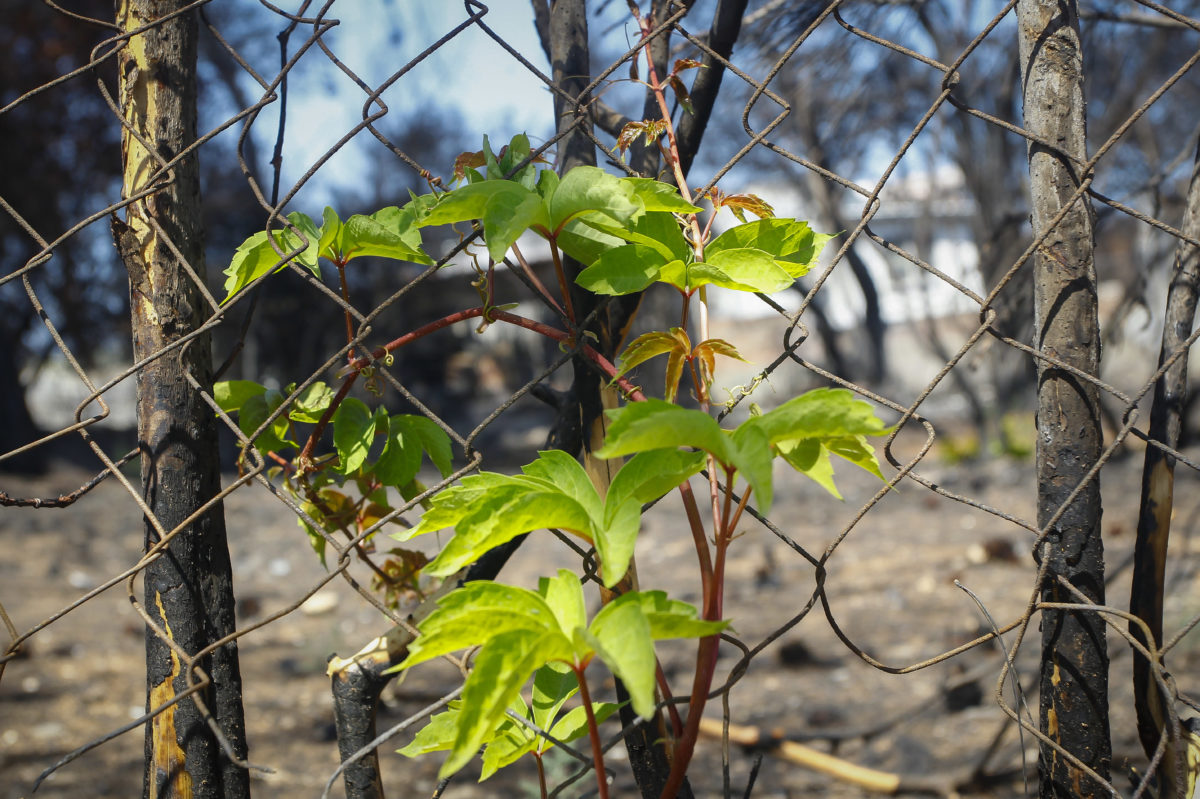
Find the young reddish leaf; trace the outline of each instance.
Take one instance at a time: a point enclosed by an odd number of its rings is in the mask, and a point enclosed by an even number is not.
[[[672,88],[681,107],[689,114],[693,113],[690,96],[685,85],[679,77],[675,75],[671,75],[668,81],[669,86]]]
[[[644,138],[644,146],[649,147],[665,133],[666,127],[662,120],[629,121],[622,129],[616,140],[616,148],[623,156],[639,137]]]
[[[709,339],[698,344],[693,352],[693,357],[698,360],[702,379],[707,387],[712,385],[715,372],[715,355],[720,355],[747,362],[730,343],[722,339]]]
[[[761,219],[775,218],[775,213],[773,207],[760,197],[754,194],[746,193],[728,195],[715,188],[708,195],[716,210],[722,207],[728,207],[740,222],[746,223],[745,212],[749,211]]]
[[[687,69],[702,68],[705,66],[702,62],[692,59],[677,59],[674,66],[673,73],[677,74]]]
[[[484,152],[482,150],[473,152],[464,152],[457,156],[454,163],[454,181],[460,181],[464,179],[466,175],[466,170],[485,166],[486,162]]]
[[[617,377],[621,376],[642,363],[656,356],[670,352],[679,348],[679,340],[671,333],[660,331],[652,331],[640,336],[630,343],[618,360],[620,367]]]

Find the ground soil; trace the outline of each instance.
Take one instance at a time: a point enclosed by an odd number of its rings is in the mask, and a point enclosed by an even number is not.
[[[1036,765],[1035,746],[1007,725],[994,697],[1001,655],[993,644],[976,648],[946,663],[902,675],[872,667],[838,640],[820,607],[802,616],[814,586],[814,568],[795,550],[763,526],[750,522],[733,550],[726,607],[738,638],[752,648],[772,637],[728,696],[732,721],[780,733],[861,765],[901,774],[908,781],[971,796],[1025,796],[1037,792],[1022,774]],[[777,503],[770,516],[798,547],[817,555],[846,533],[829,565],[827,583],[832,615],[855,646],[890,669],[915,664],[965,642],[990,626],[977,604],[955,581],[970,589],[999,625],[1019,616],[1030,599],[1034,572],[1030,533],[1009,521],[906,482],[852,526],[856,514],[879,485],[842,468],[843,503],[791,474],[778,473]],[[326,575],[289,509],[258,485],[235,491],[226,504],[242,628],[294,607],[294,611],[245,635],[240,644],[252,761],[273,770],[253,775],[254,794],[266,797],[318,797],[338,762],[325,662],[332,652],[347,655],[387,629],[386,621],[341,578],[305,598]],[[121,582],[36,632],[0,680],[0,798],[30,797],[36,776],[68,752],[121,727],[144,712],[143,629]],[[63,510],[5,508],[0,516],[0,602],[22,634],[137,561],[141,541],[139,513],[123,486],[111,479],[75,505]],[[1029,459],[952,463],[934,454],[918,470],[942,486],[1025,520],[1033,519],[1033,467]],[[117,737],[62,768],[40,787],[37,797],[139,796],[143,737],[140,729]],[[660,587],[685,600],[696,601],[694,553],[672,498],[652,511],[637,554],[643,587]],[[1103,470],[1110,603],[1126,606],[1141,456],[1136,454]],[[1200,506],[1196,478],[1181,471],[1175,527],[1183,537],[1171,554],[1167,628],[1176,631],[1200,610],[1200,544],[1192,534]],[[1112,718],[1117,786],[1126,790],[1128,768],[1141,762],[1131,711],[1129,648],[1112,632]],[[757,799],[809,796],[858,797],[865,791],[767,754],[751,795]],[[435,663],[389,689],[379,718],[381,730],[404,719],[457,684],[454,669]],[[391,752],[409,740],[407,732],[382,751],[385,784],[394,798],[432,795],[437,761],[413,762]],[[575,557],[546,533],[534,534],[502,577],[525,586]],[[537,796],[533,764],[524,762],[481,786],[467,770],[446,790],[446,797]],[[86,480],[86,470],[62,463],[48,477],[7,477],[0,488],[13,496],[56,496]],[[704,740],[691,776],[698,797],[723,796],[720,742]],[[1169,663],[1183,691],[1200,689],[1200,637],[1192,633],[1172,652]],[[662,647],[664,669],[680,693],[687,693],[692,644]],[[732,796],[743,796],[755,755],[733,748],[729,754]],[[1036,672],[1037,623],[1019,651],[1017,671],[1028,688]],[[611,757],[615,797],[637,796],[618,748]],[[954,785],[1003,734],[980,785]],[[738,651],[728,646],[719,662],[718,681],[738,661]],[[562,796],[589,795],[591,776],[563,790]],[[551,761],[552,781],[572,770],[570,760]],[[720,718],[719,701],[707,713]]]

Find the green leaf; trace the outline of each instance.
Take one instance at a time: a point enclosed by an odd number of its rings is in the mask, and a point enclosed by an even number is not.
[[[819,256],[826,243],[835,236],[815,233],[806,222],[782,218],[772,218],[759,220],[729,229],[711,241],[705,248],[706,255],[731,249],[751,248],[767,252],[776,260],[779,266],[795,278],[807,273]]]
[[[294,401],[288,413],[289,418],[297,422],[316,424],[334,399],[335,392],[322,381],[317,381],[306,388]]]
[[[673,489],[703,468],[705,459],[703,452],[689,452],[676,449],[659,449],[637,454],[622,466],[610,484],[605,501],[607,519],[612,511],[620,505],[631,502],[641,505],[656,500]]]
[[[456,533],[433,562],[425,567],[425,574],[449,575],[491,549],[523,533],[549,527],[566,529],[591,542],[602,516],[602,505],[585,472],[570,456],[556,450],[540,453],[537,461],[525,467],[523,475],[512,477],[486,472],[464,479],[461,485],[442,492],[432,500],[430,508],[415,528],[393,534],[400,540],[451,527],[456,527]]]
[[[451,440],[448,434],[434,422],[425,416],[415,415],[401,415],[412,434],[419,440],[421,448],[443,477],[447,477],[453,472]]]
[[[530,143],[526,134],[520,133],[512,137],[503,154],[495,163],[497,168],[494,175],[491,170],[492,162],[488,161],[489,171],[488,178],[495,178],[506,179],[517,183],[529,189],[533,189],[538,178],[536,163],[532,162],[524,166],[516,173],[509,175],[517,164],[529,158],[531,151]]]
[[[640,591],[627,594],[633,598],[628,601],[637,603],[646,619],[650,630],[650,637],[654,640],[706,637],[720,632],[730,625],[727,621],[707,621],[700,619],[697,609],[686,602],[671,599],[662,591]]]
[[[702,209],[685,201],[675,186],[648,178],[639,178],[630,177],[620,179],[633,186],[635,196],[641,203],[646,212],[654,212],[658,211],[688,214],[689,213],[699,213]]]
[[[421,449],[418,442],[414,441],[411,432],[403,421],[394,416],[389,421],[387,437],[384,449],[374,467],[374,473],[381,483],[388,486],[400,486],[409,483],[418,473],[421,460]]]
[[[753,417],[742,424],[733,436],[740,448],[753,437],[760,439],[776,449],[792,467],[810,477],[840,499],[839,493],[833,483],[830,454],[836,454],[883,479],[874,451],[866,441],[866,436],[885,436],[892,431],[876,415],[873,405],[855,397],[850,390],[823,388],[807,392],[762,415]]]
[[[577,218],[567,222],[557,235],[556,241],[561,250],[569,256],[586,265],[591,265],[606,251],[626,243],[622,239],[603,232]],[[547,171],[542,174],[554,174]]]
[[[586,628],[587,620],[584,596],[578,576],[566,569],[560,569],[554,578],[542,577],[539,581],[538,593],[543,596],[547,604],[555,614],[559,628],[569,638],[573,638],[577,630]]]
[[[411,758],[430,753],[450,749],[457,733],[458,719],[461,709],[461,700],[450,702],[448,710],[432,716],[427,724],[417,733],[409,744],[396,751],[400,754]]]
[[[369,218],[377,222],[386,229],[397,234],[402,242],[414,250],[419,251],[422,245],[422,237],[416,221],[419,208],[410,202],[403,208],[392,206],[385,207],[369,215]]]
[[[655,703],[655,686],[656,658],[649,624],[638,603],[635,591],[621,596],[601,609],[588,629],[588,639],[609,668],[621,681],[628,690],[633,708],[642,719],[649,719],[653,715]]]
[[[482,745],[490,739],[504,717],[508,707],[535,669],[550,659],[570,654],[570,647],[564,647],[560,637],[530,630],[512,630],[491,637],[475,657],[473,668],[464,685],[457,732],[451,753],[439,771],[439,778],[448,777],[466,765]]]
[[[348,261],[358,257],[377,256],[423,264],[433,264],[431,258],[406,241],[407,230],[402,233],[387,227],[379,221],[369,216],[355,215],[344,223],[341,235],[341,253],[343,260]],[[411,226],[411,217],[408,222]]]
[[[555,614],[540,595],[530,590],[487,581],[472,581],[440,598],[437,609],[420,623],[420,635],[409,645],[408,656],[394,671],[400,671],[439,656],[485,643],[498,635],[514,630],[561,635]]]
[[[485,499],[472,514],[460,520],[456,528],[456,534],[433,561],[425,567],[424,573],[436,576],[446,576],[473,562],[485,553],[523,533],[550,527],[560,528],[575,532],[590,541],[593,537],[591,516],[578,503],[561,492],[549,489],[539,490],[519,486]]]
[[[677,259],[687,261],[692,259],[694,252],[684,237],[679,224],[674,215],[662,212],[654,212],[641,215],[632,227],[617,225],[606,217],[597,215],[583,216],[582,221],[588,226],[603,233],[633,244],[640,244],[657,252],[664,263]]]
[[[626,295],[642,291],[658,279],[659,274],[666,262],[658,251],[645,245],[629,243],[614,247],[601,253],[592,264],[580,272],[576,278],[576,283],[591,292],[604,295]]]
[[[250,398],[264,393],[268,390],[263,386],[252,381],[243,380],[220,381],[214,384],[213,389],[214,399],[223,412],[230,413],[236,411]]]
[[[607,412],[611,420],[605,445],[596,452],[597,457],[606,458],[659,449],[675,449],[683,447],[694,447],[711,453],[721,465],[734,469],[745,478],[759,498],[758,504],[769,507],[772,495],[771,470],[772,451],[761,433],[746,433],[740,442],[720,428],[714,419],[699,410],[687,409],[656,399],[650,399]]]
[[[425,225],[451,224],[474,220],[483,220],[488,203],[494,198],[503,194],[511,194],[518,198],[523,198],[534,193],[511,181],[495,180],[470,184],[460,187],[440,196],[436,204],[429,212],[424,221]]]
[[[426,226],[428,216],[439,200],[439,195],[429,193],[418,195],[410,189],[409,191],[410,201],[402,207],[401,211],[410,215],[414,226],[418,228]]]
[[[557,740],[569,743],[588,733],[588,724],[586,711],[583,705],[573,708],[560,718],[548,731],[551,736]],[[620,705],[616,703],[606,702],[592,702],[593,711],[597,724],[602,723],[610,717],[619,709]],[[543,752],[553,747],[549,741],[539,736],[537,746],[539,752]]]
[[[724,621],[704,621],[699,619],[695,608],[682,602],[671,600],[662,591],[628,592],[607,605],[596,614],[589,629],[592,644],[609,667],[621,680],[629,691],[634,710],[643,718],[649,718],[654,710],[655,658],[652,641],[673,638],[703,637],[716,634],[729,625]]]
[[[246,286],[265,275],[286,267],[289,262],[286,256],[297,250],[301,251],[291,259],[304,266],[319,277],[317,258],[320,235],[310,217],[298,212],[292,212],[287,218],[290,224],[303,234],[304,238],[288,229],[271,231],[272,245],[266,230],[260,231],[247,238],[236,250],[230,265],[223,273],[227,276],[224,286],[226,293],[226,301]]]
[[[333,436],[339,459],[338,472],[347,475],[354,473],[365,461],[375,439],[376,418],[363,402],[353,397],[346,397],[333,416],[334,431]]]
[[[242,404],[238,413],[238,427],[247,436],[251,436],[282,403],[283,397],[281,393],[275,390],[267,390],[266,392],[249,397]],[[287,439],[288,427],[288,420],[285,414],[280,414],[253,442],[254,446],[264,453],[277,451],[296,444]]]
[[[601,574],[605,588],[612,588],[627,574],[635,548],[637,536],[640,531],[641,513],[641,504],[629,502],[613,508],[612,513],[606,516],[604,524],[598,526],[594,541],[601,566]]]
[[[754,427],[762,429],[772,445],[782,440],[815,437],[826,439],[862,435],[877,436],[889,434],[892,429],[876,416],[874,406],[860,399],[847,389],[819,388],[805,393],[760,416],[753,417],[742,424],[741,428]]]
[[[642,212],[642,205],[636,200],[634,187],[597,167],[579,166],[570,170],[561,180],[549,203],[549,221],[551,232],[555,232],[571,218],[587,212],[597,212],[609,217],[622,225],[632,221]]]
[[[790,287],[795,280],[769,254],[760,250],[748,248],[738,248],[709,253],[706,248],[705,263],[690,264],[687,271],[688,291],[707,283],[728,289],[751,292],[773,293]]]
[[[566,701],[579,690],[578,678],[573,670],[567,664],[559,662],[550,662],[538,669],[534,676],[532,695],[532,722],[543,729],[549,731],[553,721]]]
[[[836,487],[834,480],[834,472],[829,450],[818,439],[808,438],[781,442],[775,446],[781,456],[792,468],[810,478],[840,501],[842,496]]]
[[[326,566],[326,551],[327,541],[322,533],[307,523],[303,517],[298,516],[297,521],[308,537],[310,545],[318,557],[322,566]],[[320,517],[320,510],[312,503],[306,500],[301,505],[302,510],[315,519]]]
[[[501,720],[497,729],[486,745],[483,754],[480,782],[487,780],[498,770],[512,764],[526,754],[534,750],[540,739],[532,730],[517,722],[506,714]],[[515,710],[511,705],[510,710]]]
[[[539,195],[529,189],[522,192],[501,192],[492,197],[486,205],[483,218],[484,234],[490,257],[495,261],[501,261],[512,244],[532,225],[539,225],[544,228],[547,222],[543,201]]]
[[[318,248],[319,255],[331,261],[336,261],[342,250],[341,237],[343,225],[334,209],[326,205],[323,212],[323,223],[319,239]]]
[[[594,485],[584,469],[574,458],[561,450],[547,450],[539,452],[536,460],[522,468],[523,474],[544,480],[547,484],[555,487],[574,500],[594,519],[599,520],[602,515],[602,503]]]
[[[657,449],[673,449],[681,447],[695,447],[711,453],[723,464],[733,464],[734,454],[729,433],[721,429],[714,419],[701,411],[684,408],[652,398],[606,412],[611,421],[604,446],[595,452],[597,457],[609,458]]]
[[[401,414],[390,417],[388,434],[384,450],[375,466],[375,475],[386,485],[399,487],[408,484],[417,474],[420,467],[422,452],[426,453],[430,460],[443,476],[451,474],[451,445],[448,435],[433,422],[424,416]]]

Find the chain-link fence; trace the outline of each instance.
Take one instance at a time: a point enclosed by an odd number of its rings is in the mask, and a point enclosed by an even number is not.
[[[256,791],[284,795],[349,795],[537,795],[537,774],[519,764],[479,786],[463,775],[439,784],[435,764],[392,754],[461,691],[464,665],[431,664],[398,683],[382,672],[400,660],[428,582],[414,576],[445,540],[402,550],[385,535],[413,525],[429,499],[479,469],[509,473],[550,445],[579,455],[604,387],[580,357],[584,343],[614,349],[602,331],[666,327],[678,300],[647,290],[639,310],[591,296],[577,310],[601,335],[563,329],[548,255],[522,240],[529,262],[492,265],[469,225],[425,235],[433,265],[377,260],[312,268],[287,243],[249,286],[227,299],[218,274],[247,236],[297,225],[287,214],[332,205],[343,219],[450,187],[457,154],[529,129],[535,156],[555,165],[585,151],[613,173],[674,178],[658,146],[616,147],[628,123],[655,119],[638,25],[622,3],[380,4],[212,3],[119,3],[119,12],[12,4],[2,127],[6,141],[3,245],[9,428],[0,604],[9,639],[0,668],[0,766],[7,795],[128,795],[145,778],[147,795]],[[818,386],[839,386],[872,403],[893,429],[880,448],[886,483],[839,472],[842,504],[810,481],[781,473],[769,519],[750,506],[725,566],[727,619],[691,785],[694,795],[1033,794],[1042,758],[1045,795],[1175,795],[1155,779],[1195,740],[1179,719],[1196,674],[1195,463],[1187,385],[1200,244],[1200,191],[1195,187],[1197,9],[1189,3],[1059,3],[718,1],[643,7],[659,73],[688,58],[672,108],[693,197],[740,195],[838,234],[818,266],[780,295],[713,300],[708,325],[747,359],[721,372],[728,424]],[[320,475],[342,444],[320,434],[333,413],[310,412],[311,447],[288,422],[319,391],[362,399],[450,436],[449,461],[432,456],[404,491]],[[670,497],[647,512],[637,554],[640,584],[700,604],[682,506]],[[568,536],[539,531],[486,568],[526,587],[562,565],[595,576],[594,557]],[[550,795],[585,795],[594,763],[584,739],[555,747],[545,764]],[[620,743],[633,726],[602,724],[613,796],[648,790]],[[660,648],[663,682],[686,701],[697,657],[693,641]],[[255,418],[221,394],[232,380],[257,381],[272,399]],[[519,108],[493,131],[469,110],[507,93]],[[657,378],[646,366],[631,376],[651,394]],[[515,301],[522,328],[493,310]]]

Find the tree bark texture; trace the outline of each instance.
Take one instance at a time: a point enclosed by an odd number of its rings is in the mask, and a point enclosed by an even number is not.
[[[149,358],[194,332],[205,320],[204,300],[188,268],[201,280],[204,273],[198,168],[195,153],[179,157],[196,139],[196,12],[171,16],[186,4],[181,0],[117,0],[117,21],[127,33],[170,16],[129,38],[119,57],[120,99],[126,124],[122,140],[124,197],[133,197],[153,188],[153,192],[128,206],[125,221],[113,216],[114,238],[129,274],[134,360]],[[188,374],[202,386],[211,385],[211,354],[208,336],[197,337],[149,362],[138,375],[138,430],[144,499],[170,541],[162,555],[143,571],[145,610],[177,649],[149,628],[146,635],[148,710],[161,707],[188,688],[188,658],[235,630],[234,603],[223,511],[219,504],[193,519],[194,512],[220,490],[215,417],[189,383]],[[233,798],[249,796],[248,772],[225,756],[196,702],[188,696],[155,716],[146,732],[145,797]],[[239,760],[245,758],[246,748],[237,645],[230,642],[195,663],[211,678],[211,684],[198,694]],[[147,518],[144,543],[148,549],[161,542],[160,532]]]
[[[1017,9],[1025,126],[1031,133],[1054,147],[1030,143],[1029,160],[1033,233],[1039,244],[1034,265],[1034,344],[1040,351],[1090,375],[1098,373],[1100,349],[1091,211],[1084,196],[1069,202],[1085,178],[1071,159],[1086,160],[1082,58],[1075,0],[1019,0]],[[1040,726],[1043,733],[1107,781],[1111,756],[1108,715],[1108,661],[1104,620],[1097,612],[1042,610]],[[1063,369],[1039,360],[1037,429],[1038,523],[1044,529],[1099,458],[1102,446],[1098,388]],[[1104,571],[1099,484],[1093,479],[1048,531],[1036,554],[1047,567],[1041,595],[1044,602],[1079,602],[1059,581],[1064,580],[1096,604],[1104,604]],[[1044,797],[1107,797],[1109,792],[1055,748],[1043,743],[1040,760],[1040,795]]]
[[[1129,611],[1147,624],[1156,648],[1163,643],[1163,605],[1165,568],[1173,504],[1174,457],[1153,446],[1146,447]],[[1160,368],[1185,346],[1193,327],[1200,285],[1200,249],[1184,241],[1178,242],[1167,298],[1159,361]],[[1155,384],[1148,434],[1150,438],[1173,449],[1178,446],[1184,409],[1187,398],[1187,353],[1180,355]],[[1169,698],[1162,696],[1147,659],[1135,651],[1133,674],[1139,737],[1147,756],[1152,758],[1163,732],[1169,732]],[[1176,750],[1180,738],[1173,734],[1159,771],[1160,798],[1179,796],[1174,777],[1186,767],[1187,759]],[[1192,238],[1200,237],[1200,149],[1198,145],[1182,232]],[[1140,643],[1149,643],[1141,625],[1131,623],[1130,631]]]

